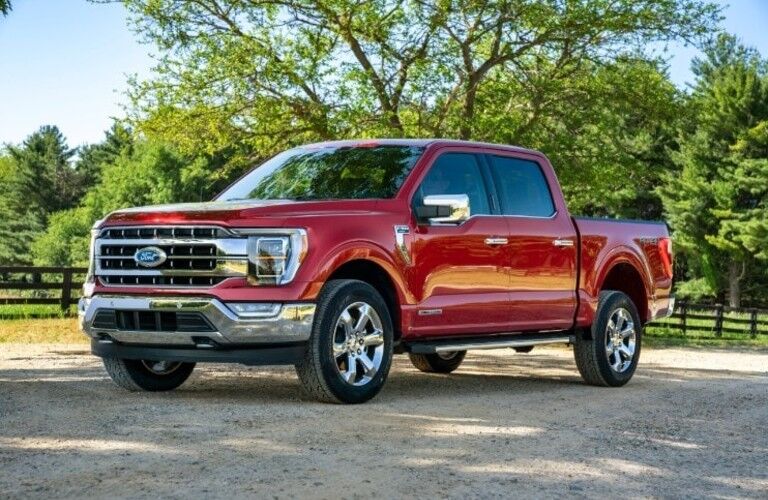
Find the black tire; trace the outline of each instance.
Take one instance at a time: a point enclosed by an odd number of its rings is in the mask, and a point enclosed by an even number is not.
[[[459,367],[466,355],[466,351],[455,351],[447,354],[451,354],[451,356],[436,354],[421,354],[409,353],[409,357],[413,365],[422,372],[431,373],[451,373]]]
[[[303,388],[308,395],[322,402],[355,404],[366,402],[379,393],[385,382],[391,365],[393,352],[393,328],[391,318],[385,302],[379,293],[369,284],[359,280],[332,280],[325,284],[318,299],[315,318],[308,348],[303,359],[295,367]],[[358,302],[366,303],[374,309],[381,323],[383,352],[379,366],[374,375],[364,385],[355,385],[345,380],[333,351],[334,339],[337,335],[337,323],[343,312],[349,307]],[[363,368],[353,360],[354,366]]]
[[[106,357],[102,359],[106,370],[114,382],[119,386],[130,391],[149,391],[153,392],[174,390],[182,384],[190,377],[196,363],[171,363],[166,373],[158,373],[148,367],[157,362],[150,361],[134,360]]]
[[[602,291],[600,295],[595,319],[590,329],[577,333],[574,348],[574,355],[578,369],[585,382],[592,385],[617,387],[625,385],[632,378],[640,358],[643,328],[636,306],[628,296],[621,292],[615,291]],[[609,322],[614,315],[619,313],[621,309],[628,312],[634,327],[634,346],[631,362],[621,353],[608,354],[607,344],[609,340],[608,327]],[[622,368],[619,372],[611,365],[618,360]]]

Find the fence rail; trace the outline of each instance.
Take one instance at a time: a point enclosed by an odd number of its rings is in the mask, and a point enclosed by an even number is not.
[[[712,333],[717,337],[721,337],[723,333],[748,334],[754,339],[759,334],[768,336],[768,320],[762,319],[768,317],[768,309],[750,308],[734,308],[720,304],[710,305],[690,303],[682,301],[677,304],[675,312],[666,322],[658,325],[680,329],[685,336],[688,332],[697,332]],[[743,317],[733,317],[734,313]]]
[[[78,293],[84,283],[72,279],[76,276],[85,276],[87,268],[75,267],[47,267],[25,266],[0,266],[0,305],[23,304],[58,304],[63,311],[67,312],[72,304],[77,302],[78,296],[73,297],[73,292]],[[58,297],[22,296],[6,296],[6,291],[31,291],[43,290],[59,290]],[[57,274],[60,280],[50,277]],[[50,281],[43,281],[44,275]]]

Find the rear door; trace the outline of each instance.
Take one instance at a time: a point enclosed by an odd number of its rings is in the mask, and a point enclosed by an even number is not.
[[[418,206],[425,195],[466,194],[470,201],[470,218],[459,225],[419,224],[415,227],[412,249],[414,265],[410,278],[411,290],[415,291],[419,302],[412,323],[412,332],[417,335],[434,336],[507,331],[510,323],[508,284],[509,280],[505,267],[508,257],[506,244],[508,231],[506,218],[499,215],[495,200],[490,197],[491,190],[490,174],[480,154],[452,149],[440,153],[429,167],[412,200],[413,206]]]
[[[576,306],[577,254],[578,248],[576,230],[565,207],[560,189],[551,166],[538,156],[524,153],[496,152],[485,155],[501,206],[501,212],[509,227],[508,263],[510,280],[509,286],[511,323],[513,331],[565,329],[572,327]]]

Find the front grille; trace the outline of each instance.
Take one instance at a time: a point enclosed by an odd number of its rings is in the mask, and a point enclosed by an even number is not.
[[[230,234],[222,228],[212,227],[163,226],[155,227],[135,227],[107,228],[101,231],[99,238],[106,239],[159,239],[167,238],[174,239],[178,238],[201,239],[208,239],[223,238]]]
[[[210,324],[203,314],[195,312],[151,311],[109,310],[101,310],[96,313],[93,322],[93,328],[98,329],[124,331],[144,331],[198,333],[214,332],[215,328]]]
[[[95,273],[103,285],[112,286],[206,287],[214,286],[231,277],[245,277],[247,273],[247,238],[239,237],[225,229],[216,227],[162,226],[104,228],[95,241]],[[135,258],[138,251],[149,248],[161,250],[165,256],[155,267],[141,266]]]
[[[167,256],[167,260],[153,269],[202,270],[214,270],[217,263],[216,246],[211,244],[197,245],[172,245],[154,245],[164,251]],[[122,244],[116,244],[102,243],[101,248],[101,253],[100,257],[102,269],[113,269],[127,270],[146,269],[139,266],[134,259],[135,252],[148,245]]]

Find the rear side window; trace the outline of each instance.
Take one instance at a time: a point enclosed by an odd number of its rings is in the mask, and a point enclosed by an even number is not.
[[[491,156],[491,169],[499,191],[502,213],[506,215],[548,217],[554,214],[554,203],[546,180],[540,167],[536,162],[514,158],[497,156]]]
[[[477,156],[473,154],[463,153],[445,153],[438,157],[422,182],[417,194],[419,204],[425,195],[467,194],[470,202],[470,215],[490,214],[488,197]]]

